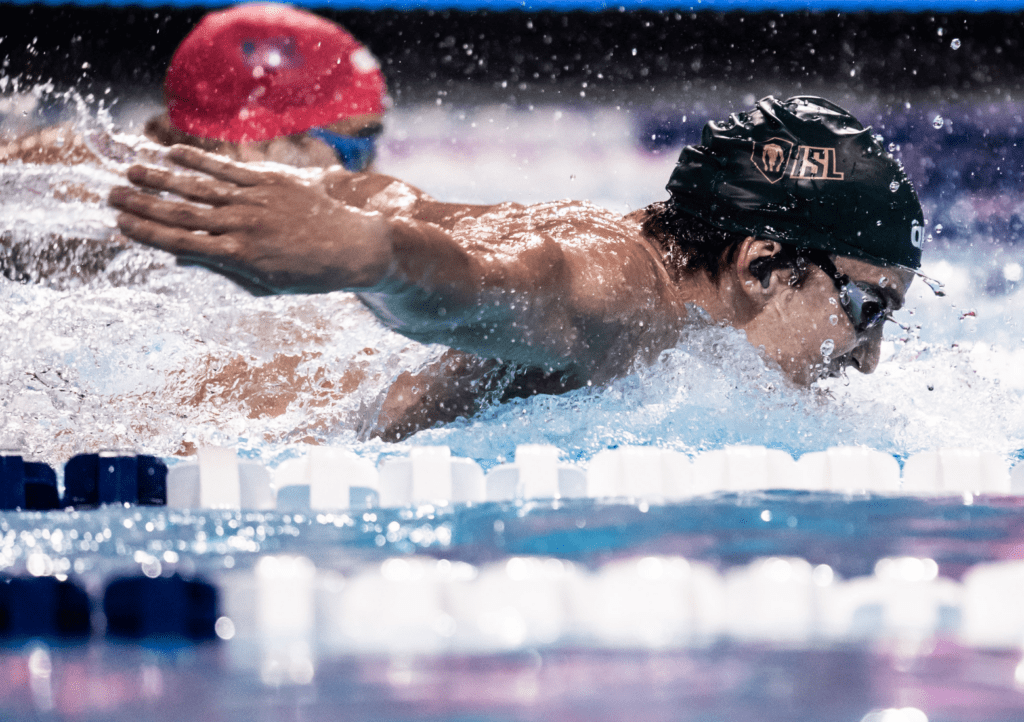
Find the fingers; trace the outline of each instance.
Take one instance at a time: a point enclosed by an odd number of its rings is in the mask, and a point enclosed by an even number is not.
[[[236,215],[222,209],[210,208],[174,200],[165,200],[128,187],[114,187],[109,196],[109,202],[112,207],[175,229],[219,234],[238,229]]]
[[[266,172],[254,170],[243,165],[189,146],[181,145],[174,145],[168,153],[168,158],[179,165],[187,168],[205,173],[215,178],[245,187],[257,185],[265,178]]]
[[[207,268],[233,281],[255,296],[273,295],[276,291],[251,274],[244,271],[245,266],[235,257],[236,245],[228,236],[213,236],[199,232],[192,232],[167,227],[155,222],[126,213],[117,215],[118,226],[124,235],[140,243],[175,254],[180,265],[192,265]]]
[[[208,263],[211,257],[229,257],[233,249],[233,245],[227,237],[210,235],[205,233],[187,231],[180,228],[172,228],[157,222],[128,213],[121,213],[116,217],[119,228],[124,235],[145,245],[164,250],[179,256],[202,258]]]
[[[222,206],[234,201],[245,201],[237,194],[238,186],[209,178],[186,175],[162,169],[146,166],[136,165],[129,168],[126,175],[131,182],[139,186],[158,191],[168,191],[188,199],[214,206]]]

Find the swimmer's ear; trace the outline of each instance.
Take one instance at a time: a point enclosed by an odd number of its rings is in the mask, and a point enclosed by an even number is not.
[[[171,124],[167,112],[150,118],[146,122],[142,133],[149,139],[159,144],[169,146],[173,144],[179,140],[175,136],[175,130]]]
[[[762,298],[776,289],[772,286],[773,272],[779,268],[778,255],[783,248],[778,242],[757,239],[749,236],[740,246],[734,260],[736,272],[739,278],[741,286],[746,294],[751,297]]]
[[[184,133],[173,126],[167,113],[152,117],[145,123],[143,134],[150,140],[168,147],[179,144],[188,145],[212,152],[224,153],[223,148],[231,145],[226,142],[214,139],[202,138]]]

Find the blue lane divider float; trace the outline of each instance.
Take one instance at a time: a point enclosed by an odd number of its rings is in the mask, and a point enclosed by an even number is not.
[[[73,582],[50,577],[16,577],[12,578],[0,578],[0,639],[19,639],[36,637],[59,638],[78,638],[90,636],[91,628],[91,612],[89,599],[85,591]]]
[[[103,609],[107,622],[108,636],[131,639],[158,638],[175,638],[193,641],[211,640],[216,638],[215,625],[218,618],[218,594],[216,588],[204,581],[186,579],[176,574],[168,577],[128,577],[115,580],[108,585],[103,600]]]
[[[118,455],[102,453],[74,455],[65,466],[64,505],[77,507],[119,503],[127,503],[147,505],[165,505],[167,500],[166,488],[167,468],[163,461],[153,456],[141,455]]]
[[[57,488],[57,479],[54,470],[48,465],[44,463],[26,461],[21,455],[0,455],[0,510],[46,510],[58,508],[60,504]]]
[[[201,579],[187,579],[175,574],[165,577],[130,576],[116,579],[107,584],[102,603],[108,637],[128,640],[175,639],[187,642],[200,642],[216,638],[215,625],[219,616],[219,594],[214,586]],[[89,637],[92,632],[92,604],[86,591],[76,582],[49,576],[0,577],[0,642],[15,642],[31,638],[60,639],[66,640]]]

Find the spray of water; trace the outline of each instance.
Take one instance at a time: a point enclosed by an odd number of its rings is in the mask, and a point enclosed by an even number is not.
[[[974,261],[970,255],[932,262],[928,274],[947,279],[948,298],[913,296],[891,331],[885,359],[876,374],[826,380],[809,389],[794,388],[734,330],[712,325],[698,313],[676,346],[607,386],[490,405],[473,417],[421,432],[398,445],[363,438],[392,379],[437,359],[444,349],[414,343],[383,328],[350,293],[255,299],[208,271],[176,265],[170,256],[130,244],[115,235],[113,213],[103,201],[130,161],[162,162],[160,150],[132,132],[116,132],[108,112],[96,102],[67,95],[68,151],[79,155],[47,162],[9,161],[0,165],[0,271],[0,435],[0,448],[17,448],[58,466],[73,453],[104,448],[128,449],[166,456],[187,454],[203,444],[230,444],[271,465],[292,454],[296,442],[347,445],[374,459],[414,444],[443,444],[488,466],[509,458],[520,443],[552,443],[583,463],[601,449],[628,444],[654,444],[690,452],[732,444],[761,444],[798,454],[840,444],[865,444],[903,457],[918,450],[948,446],[992,449],[1011,457],[1024,447],[1020,331],[1003,319],[1020,317],[1021,294],[981,300],[969,281]],[[382,162],[395,176],[426,163],[400,143],[398,153],[384,148]],[[396,113],[393,131],[399,138],[422,119]],[[531,181],[502,188],[506,199],[537,193]],[[466,177],[473,175],[473,160],[448,161]],[[964,321],[954,305],[977,311]],[[587,182],[585,166],[577,183]],[[445,188],[427,188],[442,197]]]

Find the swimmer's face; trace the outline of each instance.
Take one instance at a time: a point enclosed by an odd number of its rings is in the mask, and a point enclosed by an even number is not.
[[[327,167],[339,164],[339,160],[333,149],[327,143],[306,133],[299,133],[256,143],[227,144],[226,152],[236,160],[243,162],[269,161],[297,167]],[[340,135],[354,136],[364,129],[381,125],[384,116],[378,114],[369,114],[342,119],[324,128]]]
[[[860,334],[855,331],[852,321],[839,302],[839,293],[831,277],[815,265],[810,265],[804,282],[796,287],[780,283],[757,318],[745,329],[749,340],[756,346],[762,347],[766,356],[776,361],[787,375],[798,384],[807,385],[821,378],[840,374],[844,368],[853,368],[863,373],[872,373],[878,365],[884,324],[880,324]],[[838,271],[848,276],[852,282],[860,282],[876,288],[892,311],[901,307],[914,274],[902,269],[880,266],[847,257],[837,257],[835,263]]]
[[[304,132],[252,143],[236,143],[191,136],[174,128],[167,115],[163,114],[147,122],[144,133],[151,139],[166,146],[181,143],[224,155],[241,162],[256,162],[269,161],[297,167],[327,167],[339,164],[339,160],[333,149],[326,143]],[[367,114],[342,119],[325,128],[341,135],[356,135],[364,129],[381,126],[383,119],[382,114]]]

